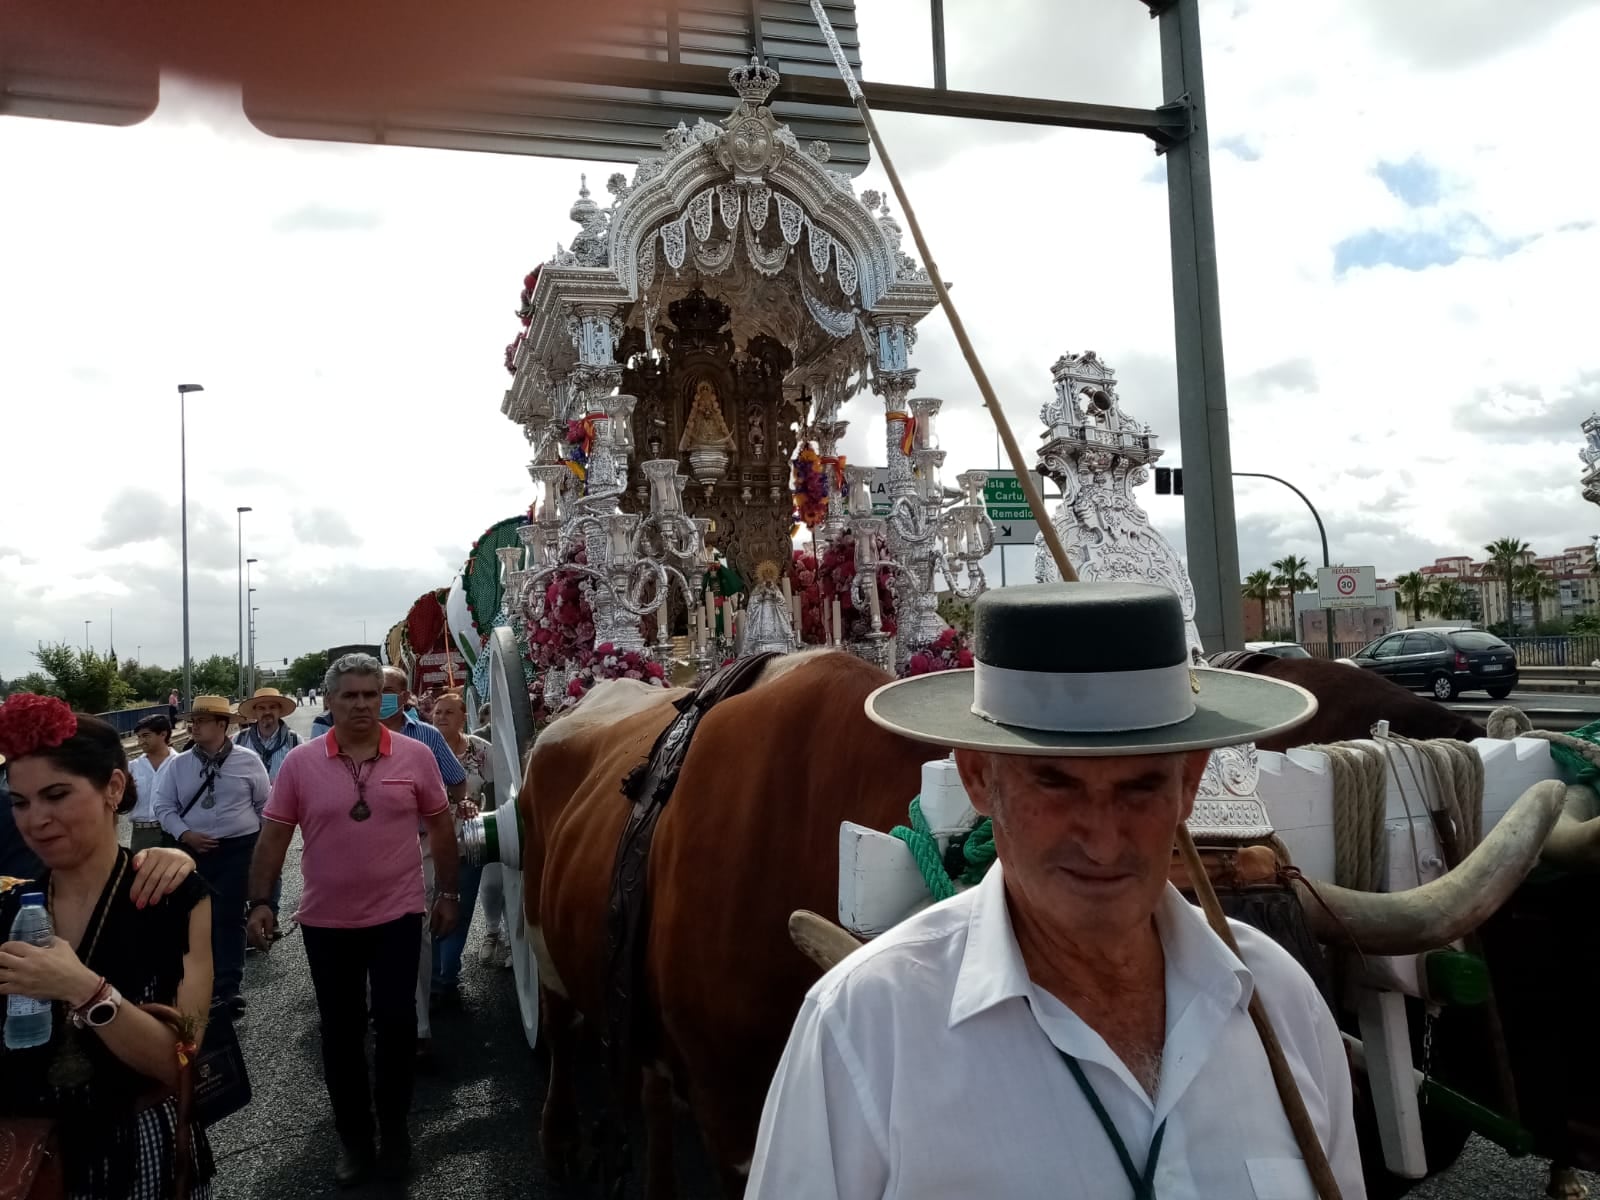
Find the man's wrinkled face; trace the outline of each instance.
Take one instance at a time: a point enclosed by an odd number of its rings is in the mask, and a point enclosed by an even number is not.
[[[1208,756],[1206,751],[1179,754],[1114,757],[1031,757],[957,750],[956,764],[976,811],[993,818],[997,854],[1004,866],[1008,890],[1060,928],[1103,937],[1107,929],[1132,930],[1150,918],[1166,886],[1177,827],[1188,818]]]
[[[377,719],[384,682],[378,675],[348,674],[342,676],[335,690],[325,698],[337,726],[359,736],[370,734]]]

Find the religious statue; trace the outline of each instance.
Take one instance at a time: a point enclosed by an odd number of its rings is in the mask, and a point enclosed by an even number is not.
[[[698,449],[734,450],[735,442],[724,419],[715,389],[710,382],[703,380],[697,384],[679,447],[681,452]]]
[[[748,442],[751,450],[751,461],[756,462],[766,462],[766,452],[765,412],[762,405],[750,404],[746,412]]]
[[[770,560],[765,560],[757,568],[757,582],[749,598],[746,617],[742,618],[738,633],[736,653],[738,657],[767,652],[787,653],[797,648],[793,632],[793,615],[779,586],[779,568]]]

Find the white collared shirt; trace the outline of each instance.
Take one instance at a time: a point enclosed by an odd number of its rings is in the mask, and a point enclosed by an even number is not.
[[[1058,1051],[1076,1056],[1141,1171],[1156,1127],[1167,1121],[1153,1190],[1158,1200],[1314,1200],[1316,1196],[1282,1108],[1246,1005],[1258,989],[1346,1200],[1363,1200],[1365,1193],[1352,1114],[1352,1089],[1346,1055],[1332,1016],[1305,970],[1265,935],[1234,921],[1243,963],[1208,928],[1201,913],[1170,886],[1155,914],[1166,965],[1166,1038],[1154,1103],[1099,1034],[1029,977],[1015,941],[998,863],[979,885],[902,923],[823,977],[808,993],[765,1102],[746,1200],[1032,1200],[1126,1200],[1133,1192],[1109,1140]]]
[[[192,831],[219,839],[244,836],[260,831],[260,816],[269,799],[270,783],[266,769],[258,755],[250,748],[235,745],[216,773],[212,807],[206,808],[204,798],[193,804],[185,816],[179,813],[193,801],[206,774],[192,749],[175,755],[156,775],[154,817],[168,834],[178,840],[184,832]]]
[[[156,783],[159,772],[177,757],[176,752],[170,751],[158,767],[152,764],[147,756],[141,756],[130,760],[130,772],[136,788],[137,796],[135,807],[129,815],[129,819],[135,821],[152,821],[156,819],[154,809]]]

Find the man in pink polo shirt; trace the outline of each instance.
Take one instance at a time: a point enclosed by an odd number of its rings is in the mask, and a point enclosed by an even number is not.
[[[251,870],[249,932],[254,945],[268,947],[277,923],[269,900],[297,825],[303,836],[303,893],[298,914],[321,1019],[324,1072],[342,1149],[335,1167],[336,1182],[347,1188],[361,1182],[376,1164],[388,1179],[403,1178],[409,1164],[410,1142],[407,1123],[415,1072],[416,1034],[413,1000],[426,900],[417,826],[420,818],[426,826],[438,893],[428,921],[435,937],[449,932],[458,917],[458,853],[446,792],[434,755],[423,743],[391,734],[379,721],[383,666],[370,655],[355,653],[338,658],[325,677],[325,692],[334,721],[331,731],[288,752],[272,790]],[[372,1005],[377,1121],[381,1150],[375,1155],[373,1109],[365,1049],[368,990]]]

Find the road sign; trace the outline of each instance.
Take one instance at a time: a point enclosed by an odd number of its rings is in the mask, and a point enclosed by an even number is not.
[[[1374,567],[1325,567],[1317,569],[1320,607],[1330,609],[1375,607],[1377,603],[1376,577]]]
[[[995,545],[1033,545],[1038,532],[1038,527],[1017,476],[1014,471],[991,471],[984,488],[986,506],[995,526]]]
[[[1014,471],[991,471],[985,486],[985,500],[988,511],[995,524],[996,545],[1033,545],[1039,530]],[[888,467],[874,467],[871,485],[874,516],[887,516],[890,510]],[[1036,474],[1035,481],[1043,492],[1042,480]]]

